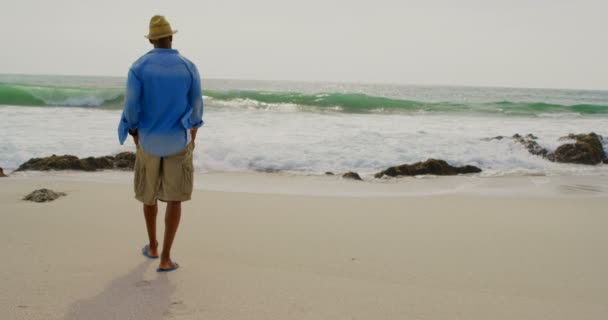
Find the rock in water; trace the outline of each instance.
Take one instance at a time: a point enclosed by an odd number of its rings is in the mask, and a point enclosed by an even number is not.
[[[47,189],[38,189],[29,194],[22,199],[24,200],[31,201],[40,203],[41,202],[47,202],[52,201],[60,197],[61,196],[66,196],[66,194],[62,192],[54,192],[53,190]]]
[[[521,144],[532,154],[538,156],[546,157],[549,153],[547,149],[543,148],[535,141],[539,138],[531,134],[524,136],[518,134],[514,134],[511,138],[515,141]],[[505,136],[495,136],[497,137],[486,138],[480,139],[483,141],[502,140],[506,138]]]
[[[82,163],[78,157],[70,155],[66,155],[60,156],[53,155],[45,158],[33,158],[29,160],[20,166],[16,171],[37,170],[43,171],[54,170],[84,170]]]
[[[91,171],[107,169],[114,169],[114,157],[106,156],[97,158],[92,157],[84,158],[80,160],[83,167],[85,171]]]
[[[53,155],[49,157],[41,158],[33,158],[22,164],[16,171],[20,171],[35,170],[39,171],[58,170],[71,170],[92,171],[108,169],[133,169],[135,161],[135,154],[131,152],[124,152],[114,156],[94,157],[90,157],[81,159],[72,155],[63,155],[61,156]]]
[[[7,177],[4,173],[2,168],[0,166],[0,177]]]
[[[505,138],[504,136],[494,136],[496,137],[483,138],[480,140],[484,141],[501,140]]]
[[[548,153],[548,150],[542,147],[535,141],[539,138],[531,134],[522,137],[521,135],[515,134],[512,138],[516,141],[520,143],[532,154],[538,156],[547,157]]]
[[[128,169],[133,170],[134,168],[136,156],[135,153],[131,152],[124,152],[117,154],[114,158],[114,164],[116,168],[121,169]]]
[[[456,167],[449,165],[445,160],[429,159],[423,162],[419,162],[412,164],[404,164],[399,166],[391,167],[375,175],[376,178],[381,178],[385,175],[392,177],[401,176],[431,175],[451,175],[475,173],[483,172],[480,168],[468,165],[461,167]]]
[[[362,179],[358,173],[354,172],[348,172],[342,175],[342,177],[346,179],[350,179],[355,180],[362,181]]]
[[[576,142],[562,145],[556,149],[554,153],[550,154],[548,157],[549,160],[562,163],[568,163],[592,165],[596,165],[602,163],[607,157],[602,145],[603,137],[594,133],[590,133],[588,134],[571,134],[565,137],[560,138],[560,140],[573,140]]]

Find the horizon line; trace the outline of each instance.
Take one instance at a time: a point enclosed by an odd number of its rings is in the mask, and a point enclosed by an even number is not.
[[[527,87],[519,86],[497,85],[454,84],[428,83],[406,83],[375,81],[357,81],[335,80],[307,80],[285,79],[264,79],[242,78],[233,78],[229,77],[225,78],[213,77],[206,78],[202,77],[203,80],[236,81],[281,82],[304,83],[348,84],[401,86],[420,87],[442,87],[465,88],[478,88],[499,89],[542,90],[578,91],[593,91],[608,92],[608,88],[601,89],[597,88],[583,88],[561,87]],[[0,75],[19,76],[34,76],[57,77],[88,77],[111,78],[118,78],[125,79],[127,76],[107,75],[98,74],[94,75],[89,74],[87,75],[83,74],[79,75],[75,74],[47,74],[25,73],[0,73]]]

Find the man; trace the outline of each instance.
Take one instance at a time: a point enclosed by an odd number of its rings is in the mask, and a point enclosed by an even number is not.
[[[159,257],[156,233],[157,199],[167,203],[165,217],[165,233],[158,272],[168,272],[176,269],[180,266],[172,260],[170,254],[181,216],[181,202],[190,200],[193,187],[193,171],[192,154],[198,129],[202,124],[203,107],[200,76],[195,65],[172,48],[172,39],[177,30],[173,30],[166,18],[157,15],[151,18],[147,37],[154,48],[135,62],[129,70],[124,110],[118,127],[119,140],[122,145],[126,139],[127,133],[131,135],[137,148],[134,179],[135,198],[142,202],[149,242],[142,250],[142,254],[149,258],[155,259]]]

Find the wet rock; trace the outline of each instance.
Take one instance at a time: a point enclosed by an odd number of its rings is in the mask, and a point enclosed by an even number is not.
[[[52,201],[62,196],[66,196],[66,194],[62,192],[54,192],[53,190],[47,189],[38,189],[29,194],[22,199],[24,200],[31,201],[40,203],[41,202],[47,202]]]
[[[61,156],[54,155],[44,158],[33,158],[29,160],[20,166],[16,171],[39,170],[39,171],[58,170],[85,170],[79,158],[75,156],[71,155],[65,155]]]
[[[115,169],[133,169],[135,161],[135,154],[131,152],[124,152],[114,156],[94,157],[90,157],[79,159],[78,157],[71,155],[63,155],[61,156],[53,155],[49,157],[41,158],[33,158],[22,164],[16,171],[23,171],[34,170],[38,171],[61,170],[98,171],[96,170]]]
[[[100,158],[90,157],[81,159],[82,167],[87,171],[91,171],[107,169],[113,169],[114,167],[114,157],[107,156],[105,157],[98,157]]]
[[[480,168],[468,165],[461,167],[456,167],[449,165],[445,160],[429,159],[423,162],[419,162],[412,164],[404,164],[399,166],[391,167],[375,175],[376,178],[381,178],[386,175],[391,177],[402,176],[432,175],[451,175],[475,173],[483,172]]]
[[[0,166],[0,177],[7,177],[4,173],[2,168]]]
[[[606,153],[603,147],[603,137],[594,133],[587,134],[570,134],[558,140],[563,141],[570,140],[574,143],[568,143],[560,146],[552,153],[538,144],[538,137],[531,134],[524,136],[516,134],[511,139],[522,144],[531,154],[543,157],[550,161],[562,163],[566,163],[592,165],[603,163],[607,163]],[[491,138],[484,138],[483,141],[500,140],[505,137],[499,136]]]
[[[548,150],[540,146],[536,141],[539,138],[531,134],[524,136],[518,134],[514,134],[511,138],[515,141],[523,145],[531,154],[544,157],[548,156]],[[502,140],[508,137],[502,136],[495,136],[497,137],[486,138],[480,139],[483,141]]]
[[[264,173],[281,173],[281,170],[276,168],[268,167],[264,167],[266,168],[255,168],[254,171]]]
[[[114,164],[117,169],[128,169],[132,170],[134,169],[136,156],[135,153],[131,152],[124,152],[117,154],[114,158]]]
[[[520,143],[532,154],[538,156],[547,157],[550,151],[540,146],[535,140],[539,138],[531,134],[524,136],[518,135],[520,134],[515,134],[512,139]]]
[[[602,163],[607,157],[602,145],[603,137],[594,133],[590,133],[588,134],[571,134],[565,137],[560,138],[560,140],[574,140],[574,143],[570,143],[562,145],[556,149],[554,153],[547,156],[549,160],[561,163],[569,163],[591,165],[596,165]]]
[[[495,136],[497,137],[483,138],[480,140],[484,141],[500,140],[501,140],[505,138],[504,136]]]
[[[358,173],[354,172],[348,172],[344,174],[343,173],[342,178],[355,180],[362,181],[362,179]]]

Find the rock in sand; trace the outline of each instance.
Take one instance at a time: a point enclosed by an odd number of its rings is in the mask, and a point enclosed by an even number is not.
[[[38,189],[29,194],[22,199],[24,200],[31,201],[40,203],[43,202],[47,202],[52,201],[62,196],[66,196],[66,194],[62,192],[54,192],[53,190],[47,189]]]
[[[348,172],[342,175],[342,177],[346,179],[350,179],[360,181],[362,181],[362,179],[358,173],[354,172]]]

